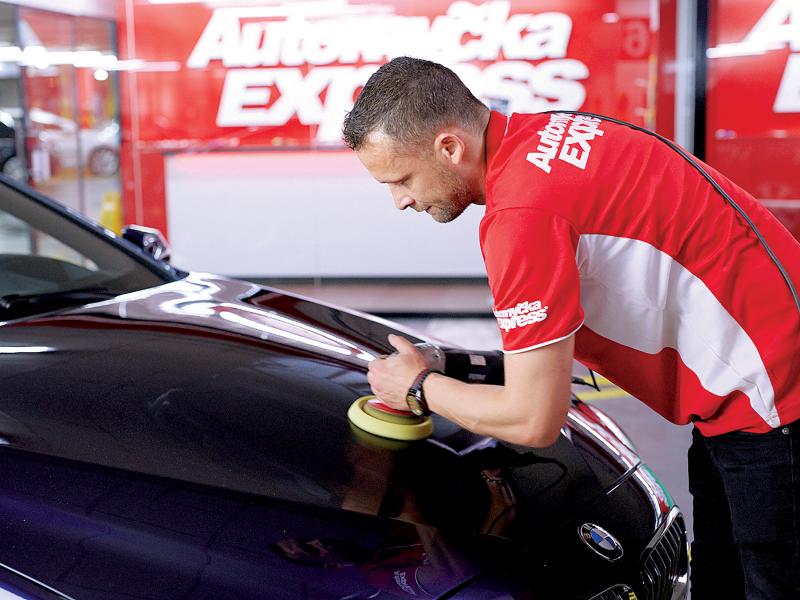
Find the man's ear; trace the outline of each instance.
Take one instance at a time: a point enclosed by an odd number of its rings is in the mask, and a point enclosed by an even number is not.
[[[435,137],[434,148],[435,154],[437,158],[446,162],[452,165],[459,165],[464,159],[466,147],[464,142],[461,137],[453,133],[446,132],[442,132]]]

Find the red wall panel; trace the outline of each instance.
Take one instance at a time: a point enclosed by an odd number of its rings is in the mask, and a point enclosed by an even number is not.
[[[800,3],[795,0],[715,0],[711,1],[707,109],[707,161],[758,197],[792,230],[796,237],[800,237]]]

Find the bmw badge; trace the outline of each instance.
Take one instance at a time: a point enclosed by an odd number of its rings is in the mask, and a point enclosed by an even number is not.
[[[621,545],[614,536],[601,527],[591,523],[584,523],[579,530],[579,535],[584,543],[597,554],[610,561],[615,561],[619,559],[623,556],[623,550]]]

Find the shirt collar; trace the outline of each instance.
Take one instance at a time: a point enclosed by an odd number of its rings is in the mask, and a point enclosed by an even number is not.
[[[488,166],[496,153],[502,141],[508,126],[509,117],[497,111],[491,111],[486,133],[486,165]]]

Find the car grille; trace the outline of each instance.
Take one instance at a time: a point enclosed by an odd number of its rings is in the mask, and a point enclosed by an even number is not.
[[[666,520],[666,525],[653,539],[644,554],[641,571],[643,587],[645,595],[643,600],[672,600],[677,579],[686,574],[688,558],[684,526],[682,516],[674,509]]]
[[[596,595],[591,596],[588,600],[673,600],[684,599],[687,592],[688,552],[683,518],[678,508],[674,506],[642,554],[641,569],[642,588],[636,591],[626,584],[617,584]]]

